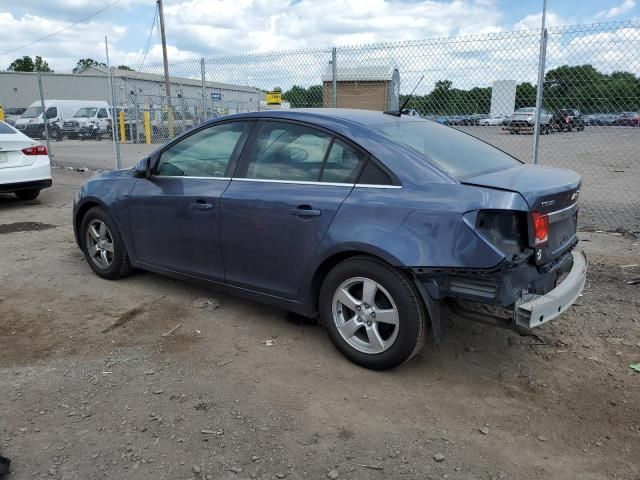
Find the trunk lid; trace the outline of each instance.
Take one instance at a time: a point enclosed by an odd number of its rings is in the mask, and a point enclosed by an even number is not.
[[[577,237],[577,228],[578,200],[581,183],[580,175],[570,170],[532,165],[522,165],[513,168],[485,174],[466,179],[463,183],[467,184],[516,192],[522,196],[530,207],[530,211],[549,215],[549,229],[547,242],[536,249],[536,263],[541,264],[547,263],[560,256],[575,244]],[[533,223],[529,217],[529,229],[530,245],[533,245]]]
[[[24,166],[28,166],[34,163],[36,159],[36,156],[27,156],[22,154],[21,149],[28,147],[38,145],[38,143],[20,134],[0,134],[0,169]]]

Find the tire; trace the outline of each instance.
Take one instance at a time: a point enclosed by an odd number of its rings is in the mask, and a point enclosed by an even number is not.
[[[335,266],[326,277],[321,288],[319,300],[320,317],[333,344],[347,358],[360,366],[374,370],[383,370],[396,367],[411,359],[421,350],[425,343],[427,315],[421,299],[412,281],[400,271],[378,260],[368,257],[360,256],[348,259]],[[374,292],[373,296],[364,294],[366,283],[368,292]],[[389,322],[382,321],[384,310],[384,316]],[[340,299],[346,299],[345,304]]]
[[[87,211],[81,221],[80,234],[81,246],[88,264],[97,275],[105,279],[114,280],[121,278],[129,274],[132,269],[127,252],[118,227],[110,215],[102,207],[94,207]],[[94,232],[99,235],[92,235],[89,230],[92,227],[96,227]],[[106,227],[106,233],[99,228],[100,223]],[[105,256],[99,251],[105,249]],[[107,251],[111,245],[111,252]],[[102,242],[103,247],[97,242]]]
[[[28,190],[23,190],[14,192],[17,198],[21,200],[32,200],[36,199],[39,195],[40,191],[39,189],[32,189]]]

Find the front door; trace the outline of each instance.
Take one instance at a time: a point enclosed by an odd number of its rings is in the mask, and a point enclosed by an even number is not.
[[[131,227],[136,255],[139,261],[149,265],[213,280],[222,281],[224,277],[220,240],[219,208],[221,195],[230,183],[229,174],[248,137],[253,121],[223,123],[200,129],[170,145],[162,152],[151,178],[138,180],[133,189],[130,200]]]
[[[225,279],[228,284],[286,298],[295,298],[307,267],[317,247],[339,208],[350,192],[366,156],[357,149],[337,139],[330,133],[300,124],[277,121],[262,121],[256,126],[257,132],[239,164],[237,172],[221,199],[221,230],[225,267]]]

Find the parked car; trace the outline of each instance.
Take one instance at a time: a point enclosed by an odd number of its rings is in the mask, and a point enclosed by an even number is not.
[[[503,125],[504,123],[507,118],[506,116],[497,116],[495,117],[491,117],[483,118],[479,119],[479,125],[482,126],[496,126]]]
[[[20,200],[31,200],[37,197],[41,189],[50,187],[52,183],[50,161],[46,147],[23,134],[5,122],[0,121],[0,193],[14,193]]]
[[[611,124],[613,126],[621,126],[640,127],[640,113],[636,112],[623,112],[618,118],[612,121]]]
[[[169,111],[163,111],[161,112],[156,112],[151,121],[151,134],[154,139],[163,139],[169,137]],[[192,128],[195,123],[193,115],[189,112],[173,111],[173,123],[174,135],[177,135]]]
[[[107,102],[103,101],[87,101],[85,105],[78,109],[71,118],[63,122],[63,134],[71,139],[80,138],[91,138],[100,140],[104,134],[107,134],[107,130],[110,124],[111,110]]]
[[[138,268],[223,288],[229,292],[313,317],[319,316],[336,348],[355,363],[373,369],[393,368],[414,356],[423,346],[429,328],[439,340],[441,303],[447,302],[458,315],[518,328],[533,328],[558,316],[576,300],[584,285],[587,259],[575,249],[580,177],[574,171],[526,164],[468,134],[422,119],[361,110],[312,109],[268,111],[232,115],[204,124],[166,144],[131,169],[104,173],[86,182],[76,194],[73,210],[75,237],[93,271],[104,279],[117,279]],[[509,317],[498,316],[503,307],[511,312]]]
[[[46,116],[50,137],[56,139],[62,139],[63,133],[63,122],[68,119],[72,118],[79,108],[87,105],[88,101],[78,100],[45,100],[45,111],[43,116],[43,109],[40,101],[33,102],[15,123],[15,128],[31,138],[45,138],[45,128],[44,117]]]
[[[584,117],[584,121],[586,125],[593,126],[611,126],[612,122],[618,118],[618,115],[614,114],[606,114],[596,113]]]
[[[527,133],[532,133],[535,127],[536,117],[536,111],[535,107],[524,107],[515,111],[514,114],[503,123],[503,130],[509,131],[510,134]],[[551,133],[551,128],[550,123],[551,115],[545,110],[541,108],[539,126],[540,124],[540,134],[546,134]]]
[[[583,131],[585,127],[585,123],[579,110],[575,109],[558,109],[553,115],[550,120],[550,124],[553,129],[561,132],[565,130],[570,133],[572,130]]]
[[[5,122],[12,126],[14,126],[16,121],[26,110],[26,108],[6,108],[5,110],[4,108],[5,116]]]
[[[412,109],[404,109],[402,112],[403,115],[413,116],[420,117],[420,115],[416,110]]]

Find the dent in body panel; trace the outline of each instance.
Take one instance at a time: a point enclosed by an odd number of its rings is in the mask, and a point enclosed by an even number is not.
[[[433,184],[419,192],[402,189],[355,188],[342,206],[318,249],[314,265],[320,265],[323,260],[340,251],[355,250],[361,245],[367,253],[376,254],[393,265],[405,267],[491,268],[499,263],[505,257],[475,231],[473,226],[463,220],[467,212],[483,209],[529,210],[522,196],[514,193],[461,185]]]

